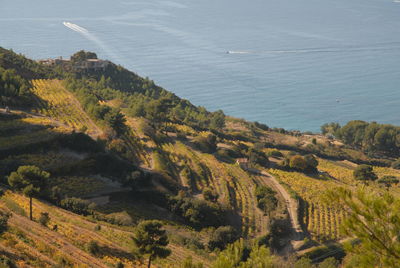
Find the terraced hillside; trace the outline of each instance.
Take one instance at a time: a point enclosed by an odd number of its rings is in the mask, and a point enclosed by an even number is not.
[[[96,139],[101,134],[101,130],[93,122],[90,118],[83,110],[78,100],[62,85],[62,81],[58,80],[40,79],[30,81],[33,85],[32,92],[36,97],[36,104],[33,111],[63,123],[77,131],[83,131]]]
[[[396,160],[391,156],[384,158],[374,157],[331,137],[270,128],[265,125],[226,116],[220,111],[210,113],[201,107],[197,107],[131,72],[112,64],[102,71],[73,71],[60,68],[50,71],[37,63],[29,62],[22,73],[15,69],[14,85],[27,89],[17,93],[10,110],[0,109],[0,187],[5,191],[0,200],[0,210],[12,213],[9,223],[10,228],[0,239],[0,252],[21,267],[53,267],[58,265],[74,267],[141,267],[146,256],[139,254],[133,244],[131,237],[142,220],[156,219],[161,221],[169,236],[171,255],[154,263],[159,267],[183,267],[187,256],[207,267],[216,259],[217,253],[240,236],[251,246],[255,241],[270,248],[273,253],[289,257],[305,247],[328,244],[346,239],[340,229],[349,211],[326,200],[326,192],[340,186],[352,191],[363,187],[381,194],[388,192],[396,197],[400,196],[398,181],[400,171],[387,166]],[[24,165],[34,165],[51,174],[45,186],[33,203],[34,222],[28,219],[29,200],[16,189],[11,189],[6,176]],[[353,171],[362,163],[371,163],[378,178],[392,179],[393,183],[383,183],[379,180],[363,182],[354,179]],[[49,213],[50,221],[46,227],[38,223],[43,212]],[[95,253],[88,248],[96,241],[98,248]],[[5,94],[1,99],[8,101],[11,97]],[[35,75],[35,70],[43,70]]]
[[[61,263],[72,264],[76,267],[113,267],[119,262],[129,267],[147,267],[135,258],[132,252],[133,248],[131,240],[133,227],[119,227],[75,214],[46,203],[34,200],[34,218],[38,219],[42,211],[51,214],[51,219],[47,227],[29,220],[26,216],[29,206],[29,200],[22,196],[7,191],[0,199],[0,210],[12,212],[12,216],[10,220],[10,230],[0,240],[0,249],[4,255],[14,260],[21,267],[51,267]],[[168,267],[180,262],[188,256],[192,256],[195,261],[207,264],[208,260],[199,256],[179,245],[171,243],[172,255],[159,267]],[[97,241],[100,247],[100,253],[94,256],[87,252],[86,247],[89,241]],[[57,224],[57,230],[51,230]]]

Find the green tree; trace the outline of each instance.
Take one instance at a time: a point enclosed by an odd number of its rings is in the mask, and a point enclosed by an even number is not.
[[[277,260],[277,258],[271,254],[270,250],[267,247],[263,246],[254,246],[251,251],[249,258],[245,262],[240,264],[239,268],[267,268],[278,267],[275,264]]]
[[[225,250],[221,252],[211,266],[213,268],[231,268],[236,267],[243,261],[246,250],[247,252],[244,242],[242,238],[234,243],[229,245],[228,246]]]
[[[171,251],[165,247],[169,244],[169,240],[165,230],[161,228],[162,226],[161,222],[154,220],[149,220],[147,221],[142,221],[136,228],[134,234],[132,238],[134,243],[137,248],[139,253],[143,255],[148,255],[148,267],[150,268],[152,260],[156,258],[164,258],[170,255]]]
[[[354,171],[353,173],[354,179],[362,181],[373,181],[377,179],[378,178],[376,174],[373,172],[373,168],[371,166],[367,165],[359,165]]]
[[[271,254],[269,249],[267,247],[263,246],[254,245],[251,249],[247,247],[242,239],[241,239],[232,244],[228,245],[227,249],[223,251],[218,255],[216,260],[212,263],[211,267],[214,268],[261,268],[284,267],[294,267],[288,263],[287,263],[280,258]]]
[[[328,134],[332,135],[337,136],[337,132],[339,131],[341,127],[339,123],[331,122],[332,123],[327,123],[321,126],[321,131],[324,135]]]
[[[227,246],[225,245],[232,243],[238,239],[238,234],[236,230],[233,227],[229,226],[221,226],[216,229],[213,233],[209,241],[208,246],[211,250],[213,250],[217,248],[222,250]]]
[[[92,52],[88,52],[83,50],[80,50],[71,56],[71,61],[74,62],[78,62],[83,61],[89,59],[97,59],[97,55],[96,54]]]
[[[343,228],[344,234],[350,237],[357,237],[361,243],[348,246],[347,250],[354,254],[350,257],[355,261],[357,265],[352,267],[397,267],[400,262],[400,199],[396,198],[392,195],[388,193],[381,194],[373,191],[371,188],[363,187],[356,191],[344,188],[340,188],[330,191],[328,195],[328,202],[334,202],[338,207],[340,206],[348,211],[348,215],[344,223]]]
[[[32,211],[32,199],[39,196],[40,192],[46,187],[47,181],[50,176],[48,172],[43,171],[35,166],[20,166],[16,172],[12,172],[8,177],[8,181],[11,187],[17,190],[22,192],[25,196],[29,197],[30,201],[30,219],[33,220]]]
[[[113,109],[104,115],[104,121],[119,135],[123,133],[126,129],[126,124],[125,126],[126,119],[124,115],[119,111],[115,109]]]
[[[212,129],[221,130],[225,127],[225,115],[222,110],[219,110],[213,113],[211,118],[209,127]]]

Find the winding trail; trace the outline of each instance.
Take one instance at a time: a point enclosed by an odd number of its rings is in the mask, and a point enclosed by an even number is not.
[[[305,236],[301,226],[298,213],[299,205],[298,201],[295,198],[291,197],[290,193],[284,188],[274,176],[265,171],[258,171],[258,173],[263,179],[266,184],[272,184],[273,186],[285,200],[293,232],[290,236],[291,243],[294,250],[296,250],[302,243],[302,241]]]

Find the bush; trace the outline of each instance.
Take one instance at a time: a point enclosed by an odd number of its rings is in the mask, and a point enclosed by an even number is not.
[[[211,227],[217,227],[223,225],[226,220],[226,211],[218,204],[209,202],[204,200],[193,199],[186,197],[176,196],[174,197],[170,197],[168,204],[170,210],[183,218],[192,226],[196,228]]]
[[[100,252],[100,248],[97,242],[93,240],[90,241],[90,242],[86,244],[86,249],[90,254],[94,255],[98,255]]]
[[[307,163],[305,159],[302,156],[298,155],[294,155],[296,156],[292,156],[289,160],[289,167],[296,170],[304,171],[307,167]]]
[[[89,205],[91,205],[91,203],[89,201],[78,198],[66,198],[62,200],[61,199],[60,206],[63,208],[78,214],[86,215],[89,214]]]
[[[216,136],[212,134],[210,134],[206,137],[200,135],[194,138],[193,141],[197,148],[201,151],[207,153],[213,153],[216,151],[217,145]]]
[[[269,160],[267,156],[266,156],[264,152],[253,149],[252,148],[249,152],[249,163],[253,165],[256,164],[266,167],[269,165]]]
[[[13,263],[13,261],[8,258],[4,256],[0,256],[0,268],[14,268],[18,267]]]
[[[369,181],[369,180],[373,181],[377,179],[378,178],[376,174],[373,172],[373,168],[371,166],[367,165],[359,165],[354,171],[353,173],[354,179],[364,181]]]
[[[209,188],[205,188],[203,191],[203,196],[206,201],[216,202],[217,201],[219,196],[216,192]]]
[[[387,187],[389,187],[393,184],[395,184],[399,183],[399,178],[394,176],[383,176],[383,177],[378,179],[377,182],[381,184],[383,184]]]
[[[40,213],[39,222],[42,226],[47,226],[50,220],[50,218],[49,213],[45,212],[41,212],[43,213]]]
[[[117,268],[124,268],[124,264],[123,263],[119,261],[115,266]]]
[[[8,221],[10,217],[10,214],[0,211],[0,235],[1,235],[8,230]]]
[[[274,157],[278,158],[283,157],[283,154],[278,150],[274,149],[268,152],[268,156]]]
[[[257,186],[255,192],[258,207],[265,213],[268,215],[274,210],[276,209],[278,202],[277,198],[274,196],[276,196],[276,192],[270,188],[266,186]]]
[[[208,243],[209,250],[213,250],[217,248],[221,250],[223,250],[228,244],[232,243],[237,240],[239,236],[237,232],[233,227],[229,226],[221,226],[214,231]]]
[[[125,211],[121,212],[118,212],[110,214],[106,216],[108,222],[119,225],[128,226],[133,224],[133,220],[129,214]]]

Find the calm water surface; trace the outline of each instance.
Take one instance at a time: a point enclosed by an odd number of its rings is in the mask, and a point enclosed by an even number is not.
[[[26,0],[0,0],[0,46],[14,50],[36,59],[61,56],[66,57],[81,49],[95,51],[100,57],[109,59],[155,81],[160,85],[182,97],[211,110],[222,109],[230,115],[264,123],[274,127],[318,131],[321,124],[333,121],[344,122],[354,119],[360,119],[400,125],[400,4],[389,0],[293,0],[143,0],[71,0],[67,1],[51,0],[30,1]],[[63,25],[64,21],[79,25],[73,29]]]

